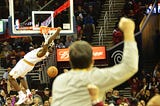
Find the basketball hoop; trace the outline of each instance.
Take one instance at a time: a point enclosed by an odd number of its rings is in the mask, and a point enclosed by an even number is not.
[[[54,33],[57,29],[58,28],[53,28],[45,26],[40,26],[40,33],[44,35],[50,35]]]
[[[53,39],[56,39],[57,36],[58,34],[59,33],[55,34],[58,29],[59,29],[60,32],[61,28],[60,27],[56,28],[49,27],[45,26],[40,26],[40,32],[43,36],[45,40],[45,44],[47,40],[47,44],[49,44],[49,45],[51,48],[54,44],[54,40],[52,40],[50,43],[49,41],[50,37],[53,37]],[[55,38],[54,38],[54,37],[55,37]],[[49,43],[48,43],[48,42],[49,42]]]

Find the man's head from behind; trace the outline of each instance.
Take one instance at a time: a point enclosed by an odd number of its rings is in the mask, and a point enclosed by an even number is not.
[[[89,68],[92,64],[93,63],[92,58],[92,48],[90,44],[85,41],[75,41],[69,48],[69,55],[71,67],[74,69],[80,69]]]

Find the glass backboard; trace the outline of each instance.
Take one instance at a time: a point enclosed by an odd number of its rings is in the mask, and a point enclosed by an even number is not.
[[[10,13],[9,18],[9,30],[12,36],[13,35],[39,35],[40,33],[39,28],[40,26],[57,27],[61,27],[62,29],[61,34],[70,34],[75,33],[74,23],[73,4],[73,0],[9,0]]]

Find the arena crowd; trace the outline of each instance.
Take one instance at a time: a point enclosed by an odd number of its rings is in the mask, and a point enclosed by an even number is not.
[[[104,104],[113,104],[113,106],[146,106],[146,103],[155,95],[160,93],[159,88],[160,90],[160,63],[157,63],[153,71],[151,69],[149,73],[144,70],[140,70],[140,73],[134,76],[125,83],[125,87],[131,87],[131,92],[130,90],[131,96],[127,97],[119,93],[119,89],[111,89],[110,91],[106,92],[104,100]],[[9,39],[0,42],[0,69],[6,69],[6,71],[3,75],[3,77],[0,81],[0,106],[13,106],[17,100],[17,93],[8,82],[8,73],[24,55],[28,52],[41,45],[42,38],[26,37],[22,37],[24,38]],[[75,13],[77,33],[77,37],[76,39],[71,35],[67,35],[55,40],[55,48],[66,48],[70,46],[74,41],[79,40],[84,40],[90,43],[92,42],[92,37],[95,31],[97,24],[98,17],[101,9],[101,5],[104,4],[105,0],[74,0]],[[131,18],[135,21],[136,25],[139,25],[141,20],[145,14],[146,7],[150,4],[151,0],[126,0],[126,5],[125,3],[124,8],[119,16],[120,17],[125,16]],[[31,90],[34,100],[31,106],[50,106],[51,101],[52,97],[50,88],[45,88],[42,90],[32,88]],[[123,40],[123,35],[117,26],[117,23],[115,23],[115,28],[113,32],[113,39],[115,45]],[[41,8],[49,0],[35,0],[35,8]],[[8,10],[8,2],[9,1],[5,0],[4,4],[0,4],[0,13]],[[17,9],[17,13],[19,13],[22,5],[26,2],[21,2],[17,0],[16,4],[21,6]],[[5,14],[0,16],[0,18],[8,18],[7,11]],[[22,12],[22,17],[27,17]],[[37,38],[39,42],[34,43]],[[139,29],[136,26],[136,33]],[[4,11],[1,11],[3,7]],[[119,88],[122,89],[124,88]]]

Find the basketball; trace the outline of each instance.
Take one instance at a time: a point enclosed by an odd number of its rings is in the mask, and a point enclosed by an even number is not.
[[[55,78],[53,77],[57,76],[58,72],[58,70],[55,66],[51,66],[47,69],[47,73],[50,78]]]

